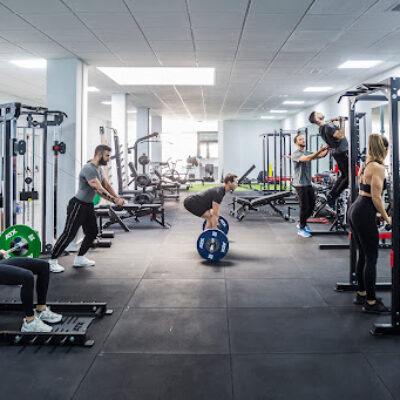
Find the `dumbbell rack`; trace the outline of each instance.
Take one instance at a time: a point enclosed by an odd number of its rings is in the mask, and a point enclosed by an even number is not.
[[[107,308],[107,304],[103,302],[55,302],[46,304],[51,307],[52,311],[63,314],[63,320],[58,324],[53,325],[53,331],[49,333],[26,332],[6,330],[0,331],[0,343],[15,345],[54,345],[61,346],[61,345],[90,347],[94,345],[95,341],[87,337],[87,330],[92,321],[97,318],[112,314],[113,310]],[[23,312],[22,302],[13,301],[11,302],[0,302],[0,312]]]

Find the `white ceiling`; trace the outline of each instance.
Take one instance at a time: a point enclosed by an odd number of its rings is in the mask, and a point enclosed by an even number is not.
[[[254,118],[267,113],[270,109],[282,108],[282,100],[306,100],[305,106],[316,102],[330,94],[302,93],[306,86],[334,86],[332,94],[356,84],[369,77],[400,64],[400,13],[389,11],[400,0],[142,0],[0,0],[0,91],[45,104],[45,71],[19,69],[10,64],[8,60],[29,58],[33,56],[47,58],[78,57],[90,65],[89,84],[98,87],[102,92],[90,94],[90,109],[104,110],[104,115],[109,115],[109,106],[99,106],[100,101],[109,100],[112,93],[125,92],[130,93],[130,105],[150,107],[154,113],[182,117],[192,117],[198,120],[222,118]],[[95,69],[96,66],[162,66],[199,66],[216,68],[216,85],[212,87],[120,87]],[[336,66],[349,59],[382,59],[383,63],[369,70],[338,70]],[[297,111],[296,106],[284,106],[292,112]]]

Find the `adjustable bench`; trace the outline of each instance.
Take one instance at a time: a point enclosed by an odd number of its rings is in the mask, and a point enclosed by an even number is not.
[[[243,197],[235,196],[233,199],[232,208],[230,211],[230,215],[234,216],[240,221],[243,219],[248,211],[258,211],[258,207],[269,205],[279,216],[286,220],[290,220],[290,216],[283,213],[276,205],[285,203],[285,197],[288,197],[292,195],[291,191],[275,193],[259,197]]]
[[[129,203],[122,206],[117,206],[113,205],[107,207],[108,216],[102,214],[102,218],[106,217],[110,220],[103,224],[103,229],[106,229],[113,224],[118,223],[126,232],[130,231],[129,227],[122,221],[129,218],[134,218],[136,222],[139,222],[139,218],[145,216],[150,216],[150,220],[155,222],[165,228],[169,228],[171,226],[165,222],[165,216],[164,211],[163,204],[159,203],[145,204],[129,204]]]

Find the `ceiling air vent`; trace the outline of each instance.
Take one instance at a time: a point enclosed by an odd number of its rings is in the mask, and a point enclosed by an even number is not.
[[[392,12],[400,12],[400,3],[398,3],[394,5],[394,6],[388,9]]]

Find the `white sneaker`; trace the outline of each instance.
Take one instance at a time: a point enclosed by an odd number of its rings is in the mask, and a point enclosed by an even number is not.
[[[76,256],[74,262],[73,266],[78,268],[80,267],[93,266],[95,265],[95,261],[88,259],[84,256]]]
[[[49,261],[50,271],[54,273],[59,273],[64,271],[66,269],[59,264],[57,259],[50,259]]]
[[[32,321],[28,323],[24,317],[23,323],[21,328],[21,332],[43,332],[48,333],[52,331],[53,329],[52,327],[46,324],[35,316],[33,320]]]
[[[39,312],[37,310],[33,311],[35,312],[35,317],[36,317],[40,320],[45,322],[54,324],[59,322],[62,320],[62,316],[63,315],[52,312],[50,308],[46,306],[46,307],[43,311]]]

